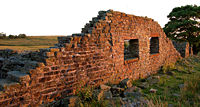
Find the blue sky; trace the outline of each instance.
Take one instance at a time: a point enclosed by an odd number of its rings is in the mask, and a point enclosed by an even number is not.
[[[183,6],[188,4],[191,5],[195,4],[199,6],[200,0],[0,0],[0,5],[1,3],[0,10],[1,15],[0,18],[0,32],[4,32],[8,35],[11,34],[15,34],[24,33],[28,35],[34,36],[45,35],[69,35],[73,33],[80,33],[85,24],[94,17],[98,15],[98,11],[103,10],[114,9],[112,10],[124,12],[129,14],[133,14],[139,16],[146,16],[152,18],[156,21],[163,27],[168,21],[167,16],[171,10],[175,7]]]

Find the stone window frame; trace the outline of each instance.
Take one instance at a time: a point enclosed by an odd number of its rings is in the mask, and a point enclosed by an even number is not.
[[[149,38],[149,52],[150,56],[159,56],[160,52],[160,37],[159,33],[152,33]],[[151,44],[151,38],[154,38],[152,37],[157,37],[158,39],[158,47],[159,45],[158,49],[158,53],[152,53],[150,52],[151,50],[150,51],[151,47],[150,48]]]
[[[125,59],[124,57],[124,64],[130,64],[128,63],[138,62],[139,60],[139,51],[138,53],[138,57],[130,59]],[[139,43],[140,43],[138,38],[126,38],[122,41],[129,40],[137,39],[138,41],[138,52],[139,50]]]

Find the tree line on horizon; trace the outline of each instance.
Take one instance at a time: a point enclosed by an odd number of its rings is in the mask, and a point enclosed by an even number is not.
[[[26,38],[28,36],[26,34],[12,35],[11,34],[7,36],[5,33],[1,32],[0,35],[0,39],[15,39],[22,38]]]

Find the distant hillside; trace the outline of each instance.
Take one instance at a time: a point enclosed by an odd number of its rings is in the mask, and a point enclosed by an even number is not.
[[[29,50],[33,50],[33,51],[37,50],[41,48],[47,48],[53,46],[57,43],[57,37],[59,36],[27,36],[27,38],[13,39],[4,39],[0,40],[0,49],[11,49],[19,51]]]

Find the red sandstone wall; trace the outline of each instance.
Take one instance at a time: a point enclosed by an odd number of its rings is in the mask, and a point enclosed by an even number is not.
[[[36,69],[30,70],[30,74],[25,75],[21,76],[18,82],[12,84],[8,83],[3,87],[2,87],[4,91],[0,91],[0,106],[16,106],[20,105],[35,106],[45,103],[51,102],[54,100],[58,100],[68,95],[72,95],[76,90],[79,86],[86,84],[86,83],[96,85],[110,81],[118,81],[127,78],[137,79],[141,77],[145,77],[155,72],[165,63],[175,62],[180,55],[174,48],[171,41],[168,39],[159,25],[151,19],[129,15],[123,13],[111,11],[100,13],[103,14],[102,19],[99,19],[98,22],[93,23],[93,26],[89,25],[83,30],[84,36],[73,36],[70,42],[65,44],[64,43],[65,47],[51,49],[46,53],[47,59],[46,57],[45,63],[40,63]],[[128,63],[124,59],[124,39],[135,39],[139,39],[139,59]],[[155,37],[159,37],[159,54],[151,55],[149,47],[150,45],[149,37]]]
[[[92,33],[94,34],[103,33],[108,33],[111,35],[112,41],[111,39],[112,45],[111,49],[112,50],[113,71],[116,75],[118,80],[126,78],[130,78],[136,79],[140,77],[145,77],[158,70],[159,70],[162,65],[166,62],[170,63],[171,62],[175,62],[178,57],[179,59],[180,55],[177,51],[176,51],[172,44],[172,43],[166,36],[159,24],[151,19],[125,14],[120,12],[116,12],[110,11],[106,16],[104,21],[100,21],[100,23],[97,23]],[[139,39],[139,60],[137,61],[133,61],[132,63],[124,64],[124,52],[124,40],[127,39]],[[149,38],[152,37],[159,37],[159,54],[153,55],[150,54],[150,42]]]

